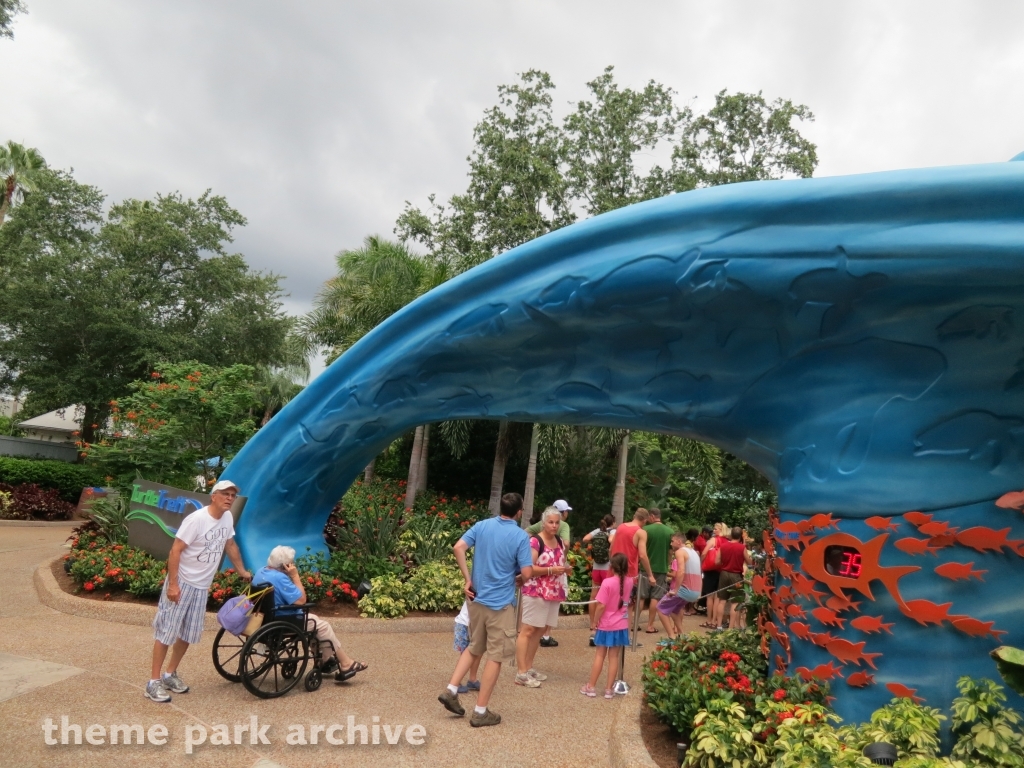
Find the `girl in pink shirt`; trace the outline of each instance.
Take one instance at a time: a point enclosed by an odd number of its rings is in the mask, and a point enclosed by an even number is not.
[[[595,686],[600,676],[606,657],[609,657],[607,677],[607,687],[604,693],[606,699],[613,698],[612,686],[618,673],[619,663],[619,648],[629,645],[628,617],[629,601],[634,579],[627,576],[629,561],[623,553],[616,553],[611,557],[610,564],[611,575],[602,582],[598,595],[595,616],[597,628],[594,638],[596,651],[589,682],[581,688],[581,694],[590,697],[596,697]]]

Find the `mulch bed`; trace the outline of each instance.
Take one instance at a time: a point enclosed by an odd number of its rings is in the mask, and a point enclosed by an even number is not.
[[[126,591],[120,590],[97,590],[92,592],[84,591],[64,569],[64,561],[60,558],[51,565],[51,571],[59,586],[64,592],[77,597],[89,600],[139,604],[155,607],[159,600],[158,596],[138,597]],[[325,602],[314,607],[314,611],[318,616],[326,618],[360,618],[359,608],[353,603],[347,602],[341,603]],[[409,611],[407,617],[455,617],[459,611],[426,612],[422,611]]]
[[[680,740],[668,725],[661,723],[645,702],[641,711],[641,732],[644,743],[652,759],[662,768],[678,768],[677,755],[677,744]]]

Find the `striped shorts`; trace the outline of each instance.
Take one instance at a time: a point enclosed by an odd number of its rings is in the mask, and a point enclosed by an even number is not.
[[[166,579],[159,601],[156,616],[153,623],[155,640],[165,645],[173,645],[179,638],[189,644],[200,643],[204,626],[208,591],[180,582],[180,597],[176,604],[167,598],[167,583]]]

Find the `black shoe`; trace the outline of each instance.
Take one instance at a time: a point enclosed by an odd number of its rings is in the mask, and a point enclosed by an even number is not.
[[[546,638],[542,637],[540,641],[539,640],[539,645],[543,647],[557,647],[559,644],[554,638],[550,637]]]
[[[589,639],[589,646],[592,647],[596,647],[595,637],[592,635]]]
[[[322,674],[326,676],[335,672],[338,668],[338,660],[334,656],[322,663],[320,669]]]

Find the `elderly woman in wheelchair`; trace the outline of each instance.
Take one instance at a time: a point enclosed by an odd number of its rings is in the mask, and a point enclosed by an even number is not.
[[[315,631],[322,659],[320,670],[325,675],[335,671],[335,682],[346,681],[368,668],[366,664],[351,659],[342,649],[334,631],[329,623],[306,609],[298,608],[306,604],[307,597],[295,563],[295,549],[285,546],[277,546],[270,553],[267,564],[253,575],[253,585],[268,584],[273,587],[275,615],[278,619],[305,614],[307,630]]]

